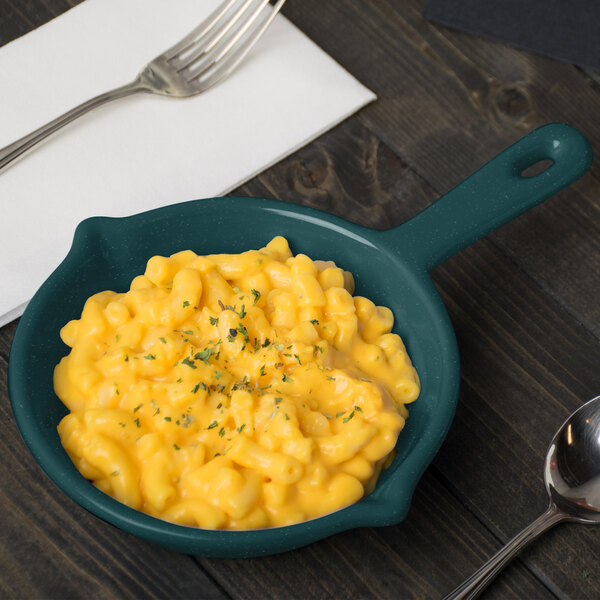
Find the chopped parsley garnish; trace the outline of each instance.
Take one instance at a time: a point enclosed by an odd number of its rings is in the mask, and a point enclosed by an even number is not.
[[[262,345],[262,347],[266,347],[270,345],[271,343],[269,338],[265,338],[265,340]]]
[[[258,290],[254,289],[251,289],[251,292],[254,298],[254,304],[255,306],[261,296],[261,294]]]
[[[326,375],[326,379],[330,381],[334,381],[336,380],[335,377],[327,376]]]
[[[214,347],[207,347],[201,352],[199,352],[194,355],[194,359],[201,360],[205,363],[209,365],[209,359],[210,357],[213,353],[215,349]]]
[[[189,359],[188,357],[185,357],[181,362],[187,366],[193,369],[196,369],[197,367],[194,363],[194,361]]]
[[[209,318],[210,324],[214,326],[218,324],[218,317],[214,317],[210,316]]]
[[[238,330],[244,337],[244,341],[249,344],[250,340],[247,330],[241,322],[240,322],[238,326]]]
[[[241,435],[241,433],[245,427],[245,423],[243,424],[239,427],[237,429],[238,433],[240,433]]]
[[[172,420],[172,418],[170,417],[164,417],[164,421],[169,422],[173,421]]]
[[[345,423],[352,419],[354,417],[355,411],[356,410],[352,410],[352,411],[348,416],[343,419],[343,423]]]
[[[194,387],[191,391],[193,394],[197,393],[200,387],[200,383],[199,383],[194,386]]]
[[[218,424],[216,420],[215,420],[210,423],[210,425],[206,428],[210,430],[218,426]]]
[[[159,338],[162,343],[165,344],[167,343],[166,339],[163,337],[161,337]]]
[[[275,399],[275,403],[276,405],[280,403],[281,401],[282,403],[282,398],[280,397],[276,397]]]
[[[139,428],[141,427],[139,418],[135,418],[134,421],[135,422],[137,427]]]
[[[185,308],[189,306],[190,306],[190,302],[186,300],[183,303],[183,308]]]
[[[194,417],[188,414],[182,414],[181,417],[181,423],[178,419],[177,424],[183,426],[181,427],[186,428],[194,421]]]
[[[221,427],[218,433],[219,437],[224,437],[225,435],[225,431],[224,427]]]
[[[149,353],[145,356],[144,357],[145,359],[150,360],[154,360],[156,359],[155,355]]]
[[[191,330],[179,330],[175,329],[174,332],[182,333],[188,335],[193,335],[193,331]]]
[[[342,411],[337,413],[336,413],[335,417],[338,418],[344,414],[345,414],[346,411]]]
[[[290,418],[286,412],[284,415],[284,419],[289,421],[290,419]]]
[[[285,382],[292,382],[293,380],[288,376],[284,373],[282,377],[282,381]]]
[[[136,413],[143,405],[143,403],[140,403],[140,404],[136,406],[133,410],[133,413]]]
[[[178,451],[179,449],[180,451],[180,447],[178,445],[174,443],[173,446],[174,449]]]
[[[301,365],[302,365],[301,361],[298,354],[297,354],[292,355],[296,358],[300,366]]]
[[[319,325],[319,321],[316,319],[312,319],[310,322],[314,325]]]
[[[239,314],[240,319],[243,319],[246,315],[247,314],[245,310],[245,306],[243,303],[240,311]]]
[[[111,478],[112,477],[118,476],[120,473],[120,471],[118,470],[116,470],[110,473]]]
[[[265,376],[265,365],[263,364],[260,369],[259,374],[261,376]]]

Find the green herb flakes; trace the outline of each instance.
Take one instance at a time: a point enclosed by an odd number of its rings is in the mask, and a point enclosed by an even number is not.
[[[342,422],[345,423],[352,419],[353,418],[355,414],[355,410],[352,410],[352,411],[348,416],[344,418]]]
[[[194,359],[198,360],[202,360],[205,364],[209,364],[209,359],[210,357],[213,353],[215,349],[214,347],[207,347],[201,352],[199,352],[194,355]]]

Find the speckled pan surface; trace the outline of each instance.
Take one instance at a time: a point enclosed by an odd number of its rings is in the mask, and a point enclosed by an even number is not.
[[[447,312],[430,278],[431,269],[457,251],[569,185],[585,173],[593,157],[587,141],[579,132],[564,124],[549,124],[525,136],[413,219],[389,232],[371,230],[316,210],[273,200],[250,198],[216,198],[180,203],[125,218],[92,217],[78,225],[70,253],[33,297],[16,330],[9,362],[9,393],[18,428],[35,459],[62,491],[95,515],[132,534],[183,553],[219,557],[248,557],[287,551],[353,527],[391,525],[405,519],[416,484],[438,450],[450,426],[456,406],[460,372],[457,345]],[[402,336],[421,379],[422,391],[417,402],[409,406],[410,416],[400,436],[393,464],[383,473],[374,492],[356,504],[326,516],[293,526],[251,531],[214,531],[197,529],[164,522],[134,510],[103,494],[77,472],[61,445],[56,427],[66,410],[53,392],[53,367],[68,350],[59,337],[59,329],[71,319],[79,317],[84,301],[92,294],[105,289],[126,290],[134,276],[144,271],[148,257],[190,249],[200,254],[242,251],[263,246],[276,235],[286,236],[294,253],[302,252],[314,259],[332,260],[355,275],[356,293],[393,309],[396,321],[394,331]],[[522,171],[539,160],[554,161],[542,174],[528,178],[521,176]]]

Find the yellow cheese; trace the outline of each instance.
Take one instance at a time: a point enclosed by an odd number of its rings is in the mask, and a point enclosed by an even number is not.
[[[57,426],[62,442],[77,468],[100,489],[132,507],[164,520],[205,528],[244,529],[286,525],[317,517],[355,502],[372,489],[384,462],[390,457],[408,413],[404,405],[417,399],[420,383],[400,337],[391,333],[394,319],[390,310],[361,297],[353,297],[353,277],[331,262],[313,261],[305,255],[292,256],[287,241],[278,236],[264,248],[235,255],[198,256],[190,251],[149,259],[145,273],[135,278],[126,293],[104,291],[87,299],[80,319],[67,323],[60,334],[72,351],[55,367],[54,390],[71,412]]]

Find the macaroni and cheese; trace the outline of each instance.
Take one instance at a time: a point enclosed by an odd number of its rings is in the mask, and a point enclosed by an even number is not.
[[[61,338],[72,349],[55,368],[54,385],[57,394],[70,411],[57,426],[63,445],[80,472],[103,491],[135,509],[178,524],[215,529],[250,529],[287,525],[324,515],[357,501],[372,489],[382,467],[390,458],[408,413],[404,405],[417,399],[420,383],[400,337],[392,332],[392,311],[354,294],[354,278],[331,262],[315,261],[302,254],[293,256],[285,239],[278,236],[263,248],[232,255],[199,256],[190,250],[149,259],[145,273],[134,279],[127,293],[101,292],[87,299],[80,318],[69,322],[61,330]]]

